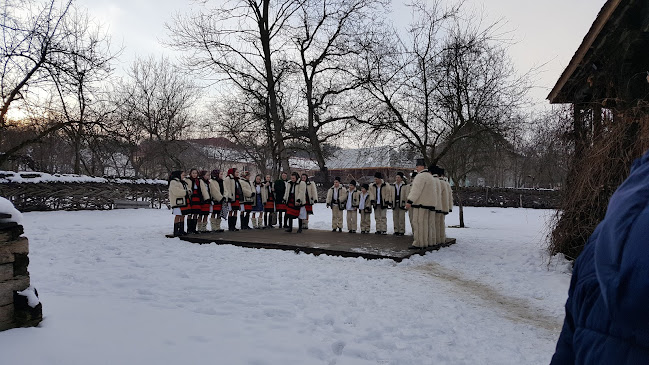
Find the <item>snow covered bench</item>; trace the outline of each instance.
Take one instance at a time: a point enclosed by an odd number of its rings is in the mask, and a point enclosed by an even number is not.
[[[142,208],[146,209],[151,208],[151,202],[145,201],[120,200],[115,200],[113,206],[114,209],[135,209]]]

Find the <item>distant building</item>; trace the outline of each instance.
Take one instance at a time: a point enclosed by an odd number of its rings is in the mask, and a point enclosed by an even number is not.
[[[403,172],[407,174],[414,169],[413,159],[391,147],[387,146],[381,146],[379,147],[373,147],[354,149],[342,149],[335,152],[331,157],[326,160],[326,166],[328,167],[329,181],[333,181],[334,177],[339,176],[344,182],[348,182],[353,179],[360,183],[373,182],[375,172],[381,172],[386,180],[392,182],[399,171]]]

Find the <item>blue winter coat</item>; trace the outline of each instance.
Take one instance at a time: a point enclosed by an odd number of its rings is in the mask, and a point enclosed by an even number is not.
[[[599,224],[582,253],[575,262],[566,308],[566,315],[563,327],[551,364],[649,364],[649,152],[640,159],[635,161],[630,175],[612,196],[604,220]]]

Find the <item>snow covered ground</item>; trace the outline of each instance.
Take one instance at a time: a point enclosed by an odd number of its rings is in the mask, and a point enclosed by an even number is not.
[[[45,364],[251,364],[548,364],[560,329],[569,281],[569,265],[560,259],[550,262],[543,252],[544,223],[552,211],[517,209],[466,208],[467,229],[448,229],[448,235],[458,239],[457,245],[398,263],[388,260],[373,261],[214,245],[198,245],[163,237],[172,230],[172,216],[167,210],[132,210],[25,213],[22,221],[30,241],[30,268],[32,283],[39,291],[45,319],[39,328],[15,329],[0,333],[0,352],[7,363],[36,365]],[[318,205],[310,228],[329,228],[330,212]],[[458,224],[457,210],[447,217],[447,224]],[[287,239],[300,239],[298,234],[287,234]]]

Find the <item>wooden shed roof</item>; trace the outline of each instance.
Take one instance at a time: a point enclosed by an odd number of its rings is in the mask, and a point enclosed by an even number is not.
[[[604,34],[603,29],[615,16],[619,16],[622,8],[621,4],[631,2],[628,0],[608,0],[601,9],[596,19],[569,63],[547,98],[552,103],[569,103],[573,102],[570,92],[570,84],[574,79],[579,68],[584,65],[588,56],[598,45],[598,43],[602,43]]]

